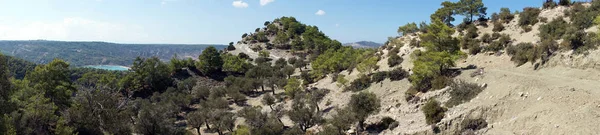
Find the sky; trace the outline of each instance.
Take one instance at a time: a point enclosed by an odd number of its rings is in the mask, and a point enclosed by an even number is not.
[[[446,0],[0,0],[0,40],[40,40],[83,41],[100,41],[122,43],[159,43],[182,44],[226,44],[240,40],[243,33],[250,33],[259,27],[263,27],[263,23],[284,16],[293,16],[302,23],[318,26],[320,30],[330,37],[344,43],[360,41],[373,41],[382,43],[386,41],[387,37],[396,36],[398,26],[411,22],[428,21],[431,14],[440,7],[440,3]],[[488,15],[494,12],[498,12],[501,7],[507,7],[513,10],[521,10],[525,7],[539,7],[544,0],[483,0],[488,9]]]

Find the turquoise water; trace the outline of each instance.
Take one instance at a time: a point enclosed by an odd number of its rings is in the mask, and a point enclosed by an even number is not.
[[[116,71],[126,71],[130,68],[124,66],[112,65],[90,65],[86,66],[83,67],[85,67],[99,69],[109,70]]]

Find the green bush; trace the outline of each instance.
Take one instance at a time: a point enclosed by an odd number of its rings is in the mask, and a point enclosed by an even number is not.
[[[565,21],[564,21],[562,17],[558,17],[560,18],[557,18],[547,24],[541,25],[539,29],[540,33],[539,35],[541,39],[548,39],[546,38],[558,39],[562,37],[566,32],[566,31],[569,26],[569,24]]]
[[[550,1],[546,0],[548,1],[544,2],[543,7],[543,9],[552,9],[556,7],[557,5],[557,3],[552,0],[548,0]]]
[[[526,63],[530,61],[533,62],[535,62],[536,61],[538,57],[537,56],[536,50],[533,44],[529,43],[521,43],[514,46],[512,46],[507,49],[507,53],[512,56],[511,61],[515,62],[517,65],[518,66],[519,66]]]
[[[528,32],[532,31],[532,27],[528,25],[524,26],[521,26],[521,28],[522,28],[524,32]]]
[[[461,122],[462,132],[469,130],[474,131],[476,131],[487,127],[488,125],[488,124],[485,120],[481,118],[475,119],[467,118],[469,119],[466,119]]]
[[[501,34],[497,32],[494,32],[492,35],[492,40],[495,40],[500,38],[501,36]]]
[[[571,5],[571,1],[569,0],[560,0],[558,4],[558,5],[565,6],[570,6]]]
[[[388,72],[388,78],[389,76],[390,80],[395,81],[401,80],[408,77],[409,75],[409,73],[401,68],[395,68],[395,69]]]
[[[399,64],[403,62],[403,58],[396,54],[397,55],[392,55],[392,56],[388,58],[388,63],[389,67],[393,67],[398,65]]]
[[[345,89],[347,91],[355,91],[353,92],[360,91],[366,89],[371,86],[371,81],[370,77],[369,77],[365,75],[361,75],[360,77],[350,83],[350,86]]]
[[[479,93],[483,91],[484,88],[483,88],[478,85],[474,83],[468,83],[461,80],[457,81],[455,81],[450,84],[451,89],[450,94],[450,99],[446,102],[446,106],[449,107],[453,107],[462,103],[467,102],[476,97]]]
[[[481,38],[482,42],[490,44],[488,43],[490,43],[494,40],[489,33],[485,33]]]
[[[396,47],[392,49],[388,52],[388,56],[390,56],[397,55],[400,51],[399,52],[399,47]]]
[[[432,89],[442,89],[451,84],[452,82],[451,78],[444,76],[438,76],[433,79],[431,83],[432,83]]]
[[[494,22],[494,28],[491,30],[494,32],[499,32],[503,31],[505,27],[504,27],[503,23],[499,22]]]
[[[531,7],[527,7],[525,8],[524,8],[522,13],[519,14],[519,25],[521,26],[534,25],[539,22],[538,17],[541,11],[540,9]]]
[[[473,39],[478,37],[479,36],[477,32],[478,29],[477,28],[475,25],[471,24],[472,25],[468,25],[467,32],[468,33],[466,33],[464,38],[468,38]]]
[[[498,22],[500,18],[499,19],[499,14],[497,13],[493,13],[491,16],[491,20],[493,23]]]
[[[416,98],[417,98],[416,95],[419,91],[415,90],[417,89],[413,87],[411,87],[406,91],[405,92],[405,101],[409,102],[410,101]]]
[[[385,80],[385,77],[386,79],[388,73],[384,71],[380,71],[382,72],[377,72],[372,74],[371,78],[372,82],[378,83],[384,80]]]
[[[437,101],[432,99],[433,100],[429,100],[422,108],[422,110],[425,116],[426,122],[426,123],[431,125],[440,122],[444,117],[447,110],[446,108],[442,107],[441,106],[440,102]]]
[[[420,42],[413,38],[410,42],[409,45],[411,47],[420,47]]]
[[[501,19],[503,23],[508,23],[514,19],[514,15],[511,12],[509,8],[501,8],[501,11],[499,15],[500,21]]]

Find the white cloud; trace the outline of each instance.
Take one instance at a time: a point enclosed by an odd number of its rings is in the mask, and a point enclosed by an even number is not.
[[[322,10],[318,10],[315,14],[321,16],[322,16],[326,14],[326,12]]]
[[[29,22],[10,24],[0,23],[0,39],[9,40],[33,40],[37,39],[56,40],[79,41],[97,41],[120,42],[135,42],[151,40],[146,32],[144,32],[144,28],[138,25],[132,25],[108,22],[97,21],[83,18],[74,17],[72,18],[65,18],[61,21],[51,21],[43,22],[39,21],[35,22]]]
[[[233,2],[232,5],[237,8],[247,8],[248,7],[248,3],[244,2],[240,0],[239,1],[237,0]]]
[[[264,6],[275,1],[276,0],[260,0],[260,5],[263,6]]]

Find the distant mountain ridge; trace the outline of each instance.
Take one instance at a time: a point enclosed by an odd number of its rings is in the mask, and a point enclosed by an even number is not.
[[[370,41],[358,41],[360,42],[348,43],[344,44],[344,46],[351,46],[355,48],[380,48],[378,47],[383,46],[383,44]]]
[[[3,54],[13,56],[39,64],[44,64],[51,61],[55,58],[59,58],[68,62],[73,66],[98,65],[121,65],[126,66],[132,64],[136,57],[151,57],[155,56],[166,61],[176,55],[180,58],[197,58],[206,47],[210,46],[214,46],[218,49],[222,50],[226,47],[225,45],[189,44],[124,44],[93,41],[95,42],[75,41],[77,42],[64,41],[30,40],[23,41],[0,41],[0,52]]]

